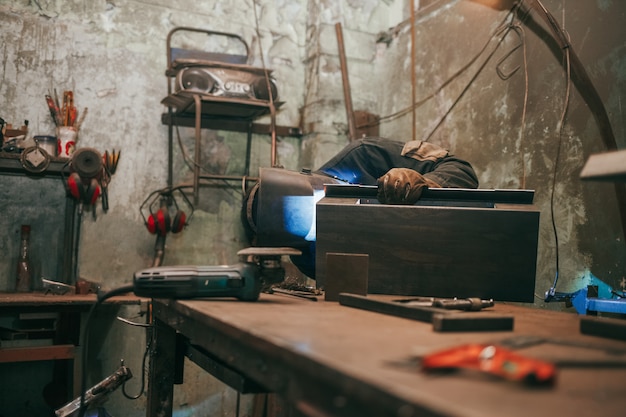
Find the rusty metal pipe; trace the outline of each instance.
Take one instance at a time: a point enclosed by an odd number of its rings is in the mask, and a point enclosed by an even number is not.
[[[344,96],[349,132],[349,140],[352,141],[356,139],[356,127],[354,117],[348,73],[343,37],[342,28],[341,23],[336,23],[335,27],[338,45],[338,52],[340,63],[342,78]]]

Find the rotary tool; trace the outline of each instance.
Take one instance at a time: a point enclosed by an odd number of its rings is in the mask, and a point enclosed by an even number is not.
[[[232,265],[204,266],[161,266],[149,268],[138,271],[134,274],[133,287],[134,294],[141,297],[184,299],[211,297],[232,297],[245,301],[253,301],[257,300],[264,286],[280,283],[284,280],[285,272],[280,260],[283,255],[300,255],[301,251],[293,248],[283,247],[251,247],[240,250],[237,254],[242,258],[240,262]]]

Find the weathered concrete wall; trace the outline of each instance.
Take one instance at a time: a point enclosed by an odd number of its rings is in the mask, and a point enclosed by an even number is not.
[[[97,221],[85,214],[82,223],[79,258],[79,275],[110,289],[131,281],[133,272],[151,265],[155,238],[145,228],[139,207],[149,193],[167,185],[167,127],[161,124],[161,114],[166,108],[159,103],[167,95],[166,62],[166,36],[171,29],[180,26],[198,27],[241,35],[249,45],[252,65],[261,66],[259,33],[266,66],[274,70],[281,98],[286,102],[277,115],[277,125],[298,126],[303,94],[303,56],[306,10],[306,3],[298,1],[202,1],[61,1],[4,1],[0,2],[0,117],[15,125],[29,119],[31,134],[53,134],[54,130],[43,95],[52,90],[73,90],[79,111],[88,106],[89,111],[80,132],[79,147],[93,147],[100,151],[121,150],[120,164],[109,188],[110,210],[104,215],[99,208]],[[165,263],[221,264],[235,262],[237,250],[247,245],[239,219],[241,184],[234,184],[226,189],[202,188],[200,201],[189,228],[181,234],[168,236]],[[117,368],[120,358],[124,358],[137,377],[141,375],[141,361],[145,343],[145,331],[119,323],[111,316],[90,345],[89,384],[99,380]],[[210,377],[191,368],[186,377],[192,382],[183,392],[177,387],[176,409],[206,415],[234,407],[234,394]],[[242,168],[244,135],[225,132],[215,137],[209,132],[203,132],[206,153],[216,150],[218,160],[228,160],[228,173],[236,173]],[[3,224],[17,225],[3,236],[3,248],[15,249],[21,223],[32,220],[32,210],[23,210],[10,198],[2,199]],[[106,406],[113,415],[144,415],[145,399],[130,402],[117,393]],[[279,162],[289,168],[297,168],[300,154],[300,139],[284,138],[278,145]],[[255,135],[251,171],[254,176],[259,166],[269,166],[269,136]],[[59,179],[55,193],[39,190],[20,194],[33,205],[58,197],[62,186]],[[10,196],[7,188],[22,186],[23,181],[3,177],[0,181],[3,196]],[[183,143],[189,143],[194,134],[193,129],[180,128]],[[177,160],[177,180],[184,180],[189,171]],[[230,54],[235,45],[206,43],[206,48],[223,48]],[[2,271],[11,270],[15,263],[13,255],[2,262]],[[136,308],[119,313],[124,316],[137,316]],[[259,23],[257,32],[253,3],[257,8]],[[12,274],[3,274],[2,290]],[[139,389],[139,377],[128,390]],[[62,216],[63,201],[55,214]],[[33,236],[44,240],[43,232]],[[46,245],[36,244],[34,250]]]
[[[0,38],[2,65],[0,74],[1,116],[15,125],[28,118],[32,135],[55,133],[43,98],[47,91],[73,89],[79,110],[90,108],[79,135],[79,147],[93,147],[102,152],[113,149],[122,150],[120,164],[109,188],[110,209],[106,215],[99,210],[97,221],[86,215],[82,221],[79,258],[79,275],[110,289],[130,281],[133,272],[152,263],[154,238],[145,228],[139,208],[149,193],[167,185],[167,129],[159,121],[164,108],[160,103],[167,93],[166,64],[166,36],[171,29],[182,25],[238,34],[246,40],[251,50],[251,65],[262,65],[253,3],[257,8],[261,46],[265,64],[275,72],[281,100],[287,102],[277,114],[277,125],[296,126],[309,119],[323,123],[310,125],[311,139],[281,138],[278,148],[279,163],[289,169],[317,165],[345,143],[345,116],[333,26],[336,21],[344,23],[352,73],[369,72],[374,54],[373,43],[376,33],[395,24],[405,12],[403,2],[352,1],[330,2],[282,1],[204,1],[104,1],[0,1]],[[240,183],[225,188],[203,187],[190,227],[179,235],[168,235],[165,264],[197,263],[214,264],[235,262],[235,252],[246,244],[239,218],[241,198]],[[89,382],[95,382],[116,368],[121,357],[139,375],[145,334],[109,318],[90,344]],[[191,366],[185,379],[192,382],[177,390],[175,407],[183,415],[207,415],[234,407],[233,393]],[[244,134],[203,131],[203,148],[211,169],[227,161],[226,174],[240,174],[243,164]],[[260,166],[269,166],[270,137],[254,135],[250,172],[254,176]],[[141,415],[145,400],[130,402],[116,394],[107,406],[113,415]],[[18,226],[29,212],[15,206],[11,197],[1,202],[7,224]],[[175,182],[188,180],[190,173],[177,148],[174,169]],[[200,45],[235,53],[238,46],[228,42],[208,41]],[[56,194],[23,193],[23,198],[34,202],[58,197],[60,187],[54,187]],[[181,142],[192,151],[193,129],[180,128]],[[334,106],[324,112],[310,106],[311,101],[332,102]],[[7,251],[14,252],[15,230],[4,238]],[[315,142],[320,134],[327,145],[317,150],[306,144]],[[181,38],[184,45],[196,45],[198,41],[191,36]],[[14,258],[2,263],[3,271],[12,269]],[[137,316],[136,308],[120,313],[125,316]],[[322,55],[321,66],[307,56]],[[356,103],[376,101],[355,95]],[[354,89],[362,89],[357,80]]]
[[[54,132],[43,95],[52,88],[75,90],[78,108],[89,107],[78,145],[104,150],[122,149],[122,158],[110,187],[110,212],[83,219],[80,251],[80,275],[110,288],[129,282],[134,271],[150,265],[155,237],[147,232],[138,208],[150,192],[167,185],[167,129],[159,121],[164,108],[159,102],[167,93],[165,41],[168,32],[179,25],[240,34],[249,44],[254,65],[261,65],[253,4],[257,7],[265,64],[274,71],[284,105],[276,117],[279,125],[304,127],[304,139],[284,138],[279,142],[279,163],[290,169],[318,166],[347,142],[347,126],[334,24],[342,23],[354,108],[387,117],[410,105],[410,35],[408,1],[307,1],[303,0],[261,1],[150,1],[0,0],[0,117],[16,124],[28,118],[33,135]],[[522,128],[525,80],[523,68],[504,81],[494,72],[498,61],[519,42],[511,33],[484,67],[480,68],[498,41],[493,39],[479,59],[443,88],[438,89],[479,52],[506,16],[507,8],[493,8],[478,0],[422,1],[416,16],[417,101],[427,98],[417,109],[417,138],[439,143],[472,162],[484,188],[533,188],[542,214],[536,292],[542,294],[554,279],[556,250],[550,215],[552,183],[558,148],[558,122],[562,109],[565,86],[561,59],[549,48],[545,37],[526,19],[523,24],[528,66],[528,103]],[[617,288],[624,285],[624,241],[611,185],[579,182],[578,174],[588,154],[604,150],[596,124],[577,90],[572,90],[557,168],[554,211],[559,240],[561,292],[578,289],[587,270]],[[620,148],[624,146],[624,116],[620,102],[625,90],[624,15],[626,8],[620,1],[544,1],[569,32],[573,44],[607,107]],[[204,187],[190,227],[180,235],[168,235],[165,264],[196,263],[213,264],[234,262],[236,250],[246,245],[239,219],[240,185],[224,188]],[[91,344],[90,380],[95,381],[114,370],[122,357],[138,376],[146,334],[104,316],[102,329]],[[176,408],[181,415],[232,414],[233,392],[188,365],[185,385],[176,389]],[[202,132],[207,160],[214,167],[225,161],[228,174],[242,169],[244,138],[236,132]],[[411,114],[381,123],[381,136],[408,139],[412,137]],[[130,403],[117,393],[107,406],[112,415],[143,415],[144,399]],[[254,135],[251,174],[269,163],[269,137]],[[6,225],[19,225],[25,213],[4,198],[0,203]],[[177,149],[175,180],[184,182],[190,174]],[[501,65],[505,71],[524,64],[521,47]],[[180,128],[183,144],[192,150],[193,129]],[[15,230],[2,236],[3,248],[15,248]],[[0,196],[8,195],[9,180],[0,177]],[[434,129],[462,92],[462,96],[438,129]],[[33,202],[55,196],[33,192]],[[14,262],[7,257],[0,266],[8,271]],[[537,307],[562,308],[537,301]],[[137,315],[136,309],[128,309],[122,316]],[[236,48],[229,43],[206,46]]]
[[[508,8],[487,6],[511,3],[476,0],[442,2],[417,14],[416,39],[417,109],[417,138],[439,144],[473,163],[483,188],[524,188],[536,190],[535,202],[541,211],[541,219],[536,291],[541,298],[554,281],[556,266],[556,251],[551,212],[553,208],[558,241],[560,275],[557,290],[567,292],[582,288],[590,272],[615,288],[622,289],[626,286],[624,267],[626,253],[613,185],[594,182],[581,182],[578,177],[587,156],[605,150],[593,115],[576,87],[572,85],[562,138],[559,140],[559,122],[563,108],[566,86],[561,54],[547,34],[537,15],[519,16],[514,20],[524,38],[527,66],[524,71],[524,48],[519,48],[506,57],[521,41],[512,31],[495,50],[503,32],[489,40],[506,18]],[[620,102],[626,90],[624,76],[626,31],[622,25],[626,8],[621,2],[545,1],[546,6],[569,33],[571,43],[594,83],[607,109],[619,148],[624,147],[624,114]],[[381,48],[376,63],[377,78],[386,80],[387,94],[381,94],[380,116],[385,116],[405,109],[410,102],[410,23],[406,21],[389,32],[390,44]],[[382,136],[411,138],[411,112],[381,125]],[[497,68],[507,73],[519,66],[519,70],[506,80],[498,77]],[[538,299],[535,305],[563,310],[563,304],[545,304]],[[528,76],[528,102],[524,112],[525,81]],[[477,60],[455,77],[477,55]],[[550,204],[554,187],[554,205]]]

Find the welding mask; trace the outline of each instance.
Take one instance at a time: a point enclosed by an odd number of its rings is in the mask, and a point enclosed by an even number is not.
[[[303,252],[302,256],[292,257],[293,263],[307,276],[314,278],[315,252],[316,204],[324,195],[324,185],[338,182],[333,178],[306,170],[298,172],[286,170],[281,168],[261,168],[259,181],[251,191],[244,202],[242,217],[252,245],[264,247],[291,247],[299,249]]]

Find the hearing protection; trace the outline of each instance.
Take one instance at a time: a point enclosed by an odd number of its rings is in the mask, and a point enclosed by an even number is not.
[[[182,190],[178,187],[176,188],[168,188],[157,190],[152,192],[141,205],[140,210],[146,226],[149,232],[160,236],[164,236],[168,233],[178,233],[182,231],[188,223],[193,214],[193,207]],[[191,214],[188,217],[185,211],[179,208],[176,196],[179,196],[191,210]],[[147,210],[148,216],[144,215],[144,210]],[[155,209],[158,203],[158,209]]]
[[[101,194],[101,188],[96,178],[88,178],[83,180],[78,173],[74,172],[68,177],[67,184],[69,193],[76,199],[86,205],[94,205]]]
[[[82,148],[75,151],[68,163],[70,173],[65,182],[68,193],[74,198],[82,204],[92,206],[102,194],[101,182],[106,175],[101,154],[96,150],[92,148]]]

